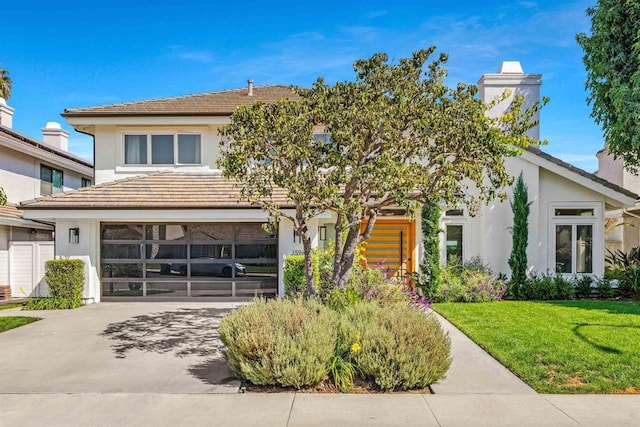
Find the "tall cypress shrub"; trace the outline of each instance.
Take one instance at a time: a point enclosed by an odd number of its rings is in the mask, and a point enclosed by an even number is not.
[[[510,286],[510,293],[517,299],[522,297],[527,278],[527,257],[528,235],[528,220],[531,204],[528,200],[528,188],[524,181],[522,171],[517,180],[514,189],[513,198],[511,205],[513,216],[512,241],[512,250],[508,263],[512,271]]]
[[[421,277],[421,287],[425,296],[430,299],[434,298],[440,285],[440,276],[441,272],[439,242],[439,234],[441,231],[439,226],[441,212],[438,203],[428,202],[422,206],[421,223],[423,239],[424,256],[420,267]]]

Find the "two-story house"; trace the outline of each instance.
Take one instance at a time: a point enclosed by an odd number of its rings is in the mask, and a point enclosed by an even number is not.
[[[91,301],[136,298],[158,299],[284,294],[283,266],[286,256],[303,251],[289,221],[283,219],[276,230],[263,226],[269,219],[264,211],[241,200],[233,183],[221,177],[215,162],[220,154],[218,130],[237,107],[258,101],[269,102],[296,96],[285,86],[253,86],[251,82],[247,88],[94,107],[67,109],[63,115],[76,130],[94,136],[96,186],[45,196],[23,204],[27,217],[56,223],[56,255],[84,259],[88,266],[85,298]],[[532,271],[558,270],[565,275],[604,273],[604,210],[632,206],[636,195],[532,147],[516,158],[507,159],[507,168],[513,176],[523,173],[532,203],[528,255]],[[497,272],[510,273],[507,262],[511,245],[510,228],[513,222],[509,202],[494,201],[472,218],[464,208],[443,212],[441,253],[444,263],[449,255],[464,259],[479,256]],[[371,265],[383,261],[385,266],[402,273],[416,271],[422,252],[420,223],[391,208],[378,221],[365,251]],[[526,95],[529,105],[539,99],[540,75],[525,74],[518,63],[505,63],[496,74],[484,74],[479,82],[480,96],[489,102],[506,89]],[[317,217],[310,227],[313,245],[320,246],[331,237],[333,217],[328,212]],[[275,198],[286,208],[287,200],[280,192]]]
[[[93,169],[90,163],[68,152],[68,132],[64,131],[58,123],[48,122],[42,132],[44,138],[40,141],[12,129],[14,109],[8,105],[4,99],[0,98],[0,184],[7,197],[7,205],[0,206],[0,298],[33,296],[39,293],[38,285],[42,280],[44,273],[44,261],[54,258],[54,224],[22,218],[24,213],[16,206],[19,202],[46,195],[92,185]]]

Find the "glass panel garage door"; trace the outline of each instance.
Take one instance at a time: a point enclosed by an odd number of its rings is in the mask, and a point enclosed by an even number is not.
[[[268,228],[260,223],[131,224],[127,223],[102,223],[101,228],[101,272],[103,297],[198,297],[275,295],[277,291],[277,232],[267,232]]]

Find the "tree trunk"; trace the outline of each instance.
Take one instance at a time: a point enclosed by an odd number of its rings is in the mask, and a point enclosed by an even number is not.
[[[313,296],[317,295],[317,291],[315,286],[315,282],[313,265],[312,252],[311,241],[307,232],[301,236],[304,252],[305,273],[307,286],[307,290],[308,294]]]
[[[309,234],[307,225],[301,208],[296,208],[296,220],[294,223],[294,228],[300,237],[303,245],[304,255],[304,267],[308,294],[313,296],[317,295],[314,278],[312,253],[311,240]]]
[[[377,214],[374,212],[370,212],[368,222],[363,233],[360,233],[360,225],[352,225],[346,237],[340,257],[336,255],[336,259],[334,265],[334,274],[333,281],[336,286],[344,286],[348,281],[352,273],[356,254],[359,244],[368,238],[372,230],[376,220]],[[352,222],[356,222],[358,218],[351,218]]]

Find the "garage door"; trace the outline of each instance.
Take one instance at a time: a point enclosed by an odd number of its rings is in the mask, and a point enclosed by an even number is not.
[[[45,267],[45,262],[54,258],[54,242],[10,242],[9,255],[10,284],[13,298],[25,297],[42,296],[46,294],[46,285],[44,281]]]

